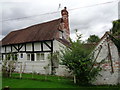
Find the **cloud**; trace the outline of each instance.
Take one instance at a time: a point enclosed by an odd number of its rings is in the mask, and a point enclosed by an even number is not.
[[[0,3],[4,11],[0,10],[0,15],[4,15],[2,17],[3,20],[22,17],[26,17],[30,16],[39,15],[34,17],[21,19],[19,20],[15,20],[7,21],[2,23],[2,34],[3,36],[7,35],[10,31],[21,29],[32,25],[44,22],[58,18],[60,18],[61,17],[60,12],[52,14],[42,15],[41,14],[45,13],[58,11],[58,7],[60,3],[61,5],[61,9],[65,6],[67,6],[69,10],[70,9],[84,6],[93,5],[97,3],[107,2],[111,0],[83,0],[51,0],[35,0],[37,1],[31,0],[15,0],[7,1],[9,0],[5,0]],[[112,27],[112,21],[117,19],[118,14],[117,13],[117,2],[115,2],[111,3],[102,5],[95,6],[93,7],[81,8],[71,11],[69,11],[69,19],[70,23],[71,37],[74,38],[75,36],[75,29],[79,29],[78,30],[82,35],[83,33],[83,40],[87,39],[90,36],[88,35],[95,34],[101,36]]]

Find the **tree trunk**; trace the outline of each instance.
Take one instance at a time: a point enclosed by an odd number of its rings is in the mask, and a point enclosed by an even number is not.
[[[74,82],[76,85],[76,76],[74,74]]]

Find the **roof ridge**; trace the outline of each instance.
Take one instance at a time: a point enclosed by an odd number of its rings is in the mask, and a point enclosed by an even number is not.
[[[38,24],[33,25],[26,28],[10,32],[7,36],[2,39],[3,43],[3,45],[14,44],[29,42],[39,41],[46,40],[51,40],[55,39],[58,31],[57,31],[59,28],[59,26],[61,22],[61,18],[60,18],[58,19],[57,19],[50,21]]]
[[[12,31],[9,33],[14,32],[20,31],[30,28],[43,24],[49,23],[55,21],[62,19],[60,18],[56,19],[49,21],[51,20],[40,23],[29,26],[22,29],[18,29],[17,31],[17,29],[13,31]]]

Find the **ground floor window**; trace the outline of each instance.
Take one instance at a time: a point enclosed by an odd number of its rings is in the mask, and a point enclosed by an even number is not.
[[[18,60],[18,54],[17,53],[10,55],[12,56],[12,60]]]
[[[22,52],[20,57],[23,58],[23,54]]]
[[[30,60],[30,54],[27,54],[27,60]]]
[[[8,53],[6,54],[2,54],[1,58],[2,56],[2,60],[18,60],[18,55],[19,54],[15,53],[10,54],[12,53]]]
[[[44,60],[45,58],[45,57],[44,53],[37,53],[36,56],[37,60]]]
[[[27,53],[27,60],[31,61],[35,61],[38,60],[36,61],[43,60],[45,59],[45,57],[44,53]]]
[[[40,53],[37,53],[36,56],[37,60],[40,60]]]
[[[31,61],[35,61],[35,57],[33,52],[31,55]]]
[[[44,53],[41,53],[41,60],[44,60]]]
[[[31,61],[35,61],[35,57],[34,53],[28,53],[27,56],[27,60]]]

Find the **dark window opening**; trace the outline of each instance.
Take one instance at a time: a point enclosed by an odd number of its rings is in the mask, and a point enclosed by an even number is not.
[[[21,53],[21,58],[23,58],[23,53]]]
[[[34,61],[34,53],[32,53],[31,56],[31,61]]]

